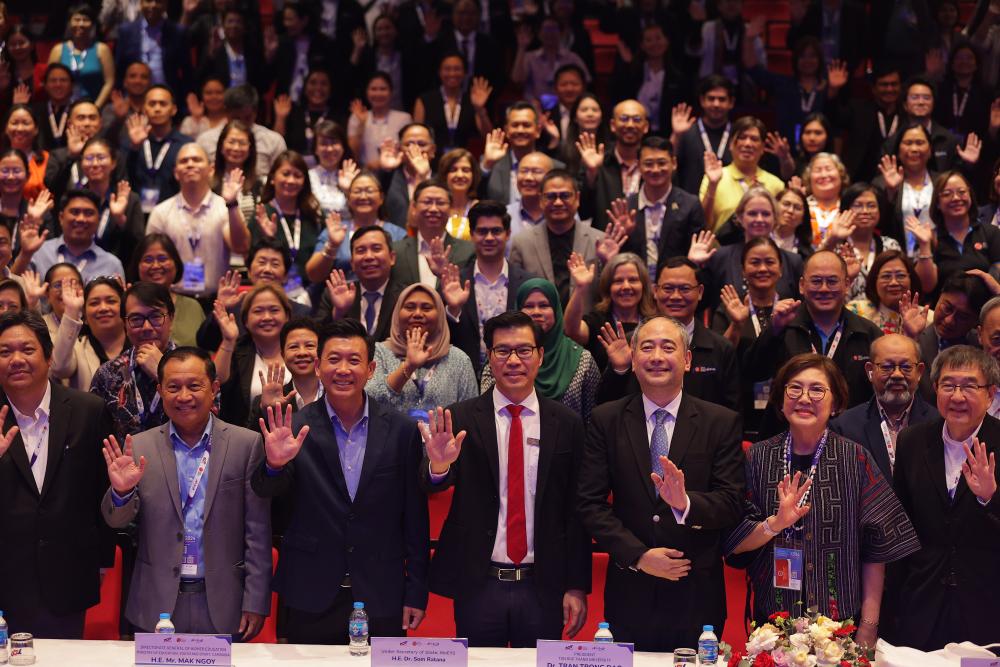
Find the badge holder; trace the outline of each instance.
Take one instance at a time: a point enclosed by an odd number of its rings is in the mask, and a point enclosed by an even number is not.
[[[194,536],[189,534],[185,534],[180,572],[181,576],[188,577],[193,577],[197,576],[197,566],[199,559],[198,546]]]
[[[753,395],[754,410],[763,410],[767,409],[768,404],[771,392],[772,379],[760,382],[754,382],[752,387]]]
[[[159,202],[160,196],[160,189],[155,187],[144,187],[140,189],[140,195],[141,209],[144,214],[150,214]]]
[[[205,267],[203,259],[199,257],[195,257],[194,259],[184,264],[184,269],[182,281],[182,288],[187,291],[193,293],[200,294],[204,293],[206,289],[205,272]]]
[[[803,542],[787,532],[775,539],[773,562],[773,587],[787,590],[802,591],[802,587],[804,567],[804,559]]]

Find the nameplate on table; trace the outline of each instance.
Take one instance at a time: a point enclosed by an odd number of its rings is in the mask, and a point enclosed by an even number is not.
[[[961,657],[961,667],[1000,667],[1000,658],[970,657]]]
[[[548,640],[538,640],[536,647],[536,667],[632,667],[633,663],[634,645],[630,643],[613,643],[575,642]]]
[[[232,639],[230,635],[190,634],[171,634],[137,633],[135,637],[135,664],[140,665],[199,666],[232,667]]]
[[[371,637],[371,667],[398,667],[402,665],[433,665],[437,667],[468,667],[468,640],[463,638],[427,638]]]

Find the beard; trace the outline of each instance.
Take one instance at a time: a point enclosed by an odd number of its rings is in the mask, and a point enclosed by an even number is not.
[[[914,396],[912,391],[907,387],[891,386],[893,387],[887,387],[880,393],[877,396],[879,402],[883,407],[891,409],[899,409],[907,407],[912,401]]]

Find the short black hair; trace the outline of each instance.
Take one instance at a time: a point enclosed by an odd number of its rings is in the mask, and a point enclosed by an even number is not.
[[[128,287],[121,301],[121,316],[124,321],[127,315],[126,305],[128,297],[133,296],[141,303],[147,307],[161,307],[172,317],[175,313],[175,306],[169,289],[165,286],[149,281],[138,281]]]
[[[970,308],[977,315],[990,297],[989,293],[984,283],[979,277],[961,272],[956,272],[949,276],[944,282],[941,288],[940,294],[953,293],[961,293],[967,297]]]
[[[488,200],[481,200],[472,206],[468,213],[469,226],[471,231],[475,231],[478,220],[484,217],[496,217],[500,218],[504,230],[509,232],[511,227],[511,220],[506,206],[500,202],[486,199]]]
[[[432,177],[420,182],[415,188],[411,200],[412,202],[416,202],[423,191],[432,187],[443,189],[448,195],[449,203],[452,199],[452,194],[445,181],[436,177]]]
[[[85,199],[92,204],[99,212],[101,208],[101,201],[97,194],[88,189],[78,188],[71,188],[66,191],[61,200],[59,210],[61,212],[69,205],[70,200],[81,198]]]
[[[386,245],[392,250],[393,240],[390,234],[381,226],[374,224],[360,227],[353,232],[350,239],[350,248],[352,255],[356,240],[369,233],[380,233],[383,237]]]
[[[714,89],[721,88],[725,89],[730,98],[735,98],[736,94],[736,89],[735,84],[726,77],[716,74],[711,74],[701,79],[698,84],[697,94],[699,98],[704,96],[710,91]]]
[[[652,281],[658,284],[660,275],[664,269],[672,269],[684,267],[691,268],[695,275],[696,283],[703,286],[704,282],[699,266],[685,256],[677,256],[661,258],[657,264],[655,276],[652,276]]]
[[[233,111],[251,108],[256,110],[259,105],[259,95],[256,89],[248,84],[232,87],[226,90],[223,97],[224,108],[228,111]]]
[[[539,187],[540,190],[544,190],[545,185],[552,180],[559,179],[569,180],[573,187],[575,192],[580,192],[580,187],[574,175],[566,169],[554,168],[547,172],[543,178]]]
[[[567,63],[559,67],[555,72],[553,79],[554,82],[559,80],[560,76],[567,73],[575,73],[580,79],[583,84],[586,85],[587,78],[582,68],[575,64],[571,63]]]
[[[176,104],[176,96],[173,89],[166,84],[162,83],[156,83],[158,84],[153,84],[147,89],[143,95],[144,102],[150,92],[158,89],[166,92],[170,95],[172,103]]]
[[[507,311],[485,321],[483,331],[483,339],[487,350],[492,350],[494,335],[497,330],[503,330],[526,327],[532,330],[536,346],[542,346],[543,332],[538,324],[522,311]]]
[[[46,67],[45,73],[43,77],[43,84],[48,81],[49,76],[53,71],[60,70],[66,73],[73,82],[74,78],[73,74],[69,67],[59,62],[52,63],[49,63]]]
[[[536,125],[539,120],[539,115],[538,111],[532,103],[523,100],[519,100],[509,105],[505,112],[505,122],[509,117],[510,113],[516,111],[523,111],[525,110],[530,111],[534,114]]]
[[[248,268],[251,265],[256,255],[262,250],[268,249],[276,251],[280,253],[286,273],[289,271],[292,262],[290,252],[287,246],[279,242],[276,237],[260,236],[251,246],[248,251],[245,262]]]
[[[920,85],[924,86],[930,89],[933,98],[937,98],[937,86],[930,78],[920,75],[915,75],[908,78],[902,85],[901,92],[904,100],[913,86]]]
[[[398,133],[398,138],[401,142],[406,132],[415,127],[424,128],[428,133],[432,143],[436,143],[435,133],[432,127],[423,123],[415,122],[410,122],[401,128]]]
[[[179,361],[183,361],[193,357],[199,359],[204,363],[207,376],[213,383],[217,378],[217,370],[214,361],[208,352],[200,348],[192,346],[179,346],[164,353],[159,362],[157,368],[157,381],[162,384],[164,377],[164,372],[166,364],[170,361],[175,359]]]
[[[8,311],[0,316],[0,334],[15,326],[24,326],[34,333],[42,349],[43,355],[46,360],[50,360],[53,349],[53,344],[47,325],[41,315],[30,309],[23,309],[15,311]]]
[[[67,118],[71,117],[76,108],[83,105],[93,105],[100,113],[100,111],[93,99],[86,97],[82,97],[74,100],[69,106],[67,112]]]
[[[321,329],[318,323],[315,319],[308,317],[298,317],[289,320],[283,325],[279,335],[281,349],[284,350],[287,338],[293,330],[306,329],[316,334],[318,341],[321,336]]]
[[[639,150],[639,156],[641,156],[643,149],[655,150],[668,152],[672,156],[674,156],[674,148],[672,142],[663,136],[648,134],[642,139]]]
[[[872,66],[872,70],[870,74],[870,79],[872,83],[891,74],[901,75],[901,70],[898,63],[891,59],[883,58],[875,61]]]
[[[365,342],[367,350],[369,363],[374,361],[375,341],[368,333],[366,327],[356,318],[339,318],[331,321],[323,328],[319,339],[318,352],[321,356],[326,343],[332,338],[360,338]]]
[[[184,269],[184,264],[172,239],[162,232],[151,232],[141,238],[134,249],[126,270],[126,280],[133,283],[139,280],[139,266],[143,257],[152,245],[157,244],[161,245],[165,253],[175,265],[175,283],[182,280]]]

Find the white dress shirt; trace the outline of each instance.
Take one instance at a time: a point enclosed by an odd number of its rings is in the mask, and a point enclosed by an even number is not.
[[[655,412],[660,409],[667,410],[668,416],[664,423],[664,427],[667,433],[668,447],[672,446],[678,411],[682,398],[682,391],[665,406],[658,406],[643,393],[642,397],[647,435],[647,441],[651,449],[653,433],[656,423]],[[687,505],[683,512],[671,507],[675,519],[679,525],[684,525],[690,509],[690,500],[687,496]]]
[[[10,402],[24,446],[29,464],[37,452],[37,457],[31,467],[31,471],[41,494],[47,465],[51,395],[51,384],[47,382],[45,392],[39,405],[32,414],[22,413],[12,400]]]
[[[640,188],[638,195],[638,209],[644,211],[647,261],[647,265],[651,267],[650,274],[652,276],[658,263],[659,241],[662,235],[662,229],[666,211],[666,201],[672,189],[672,185],[661,198],[654,200],[647,199],[646,188]]]
[[[962,467],[967,459],[963,446],[967,445],[972,450],[974,439],[981,429],[982,423],[978,425],[971,435],[965,441],[959,441],[952,438],[949,432],[947,422],[942,426],[942,438],[944,445],[944,462],[946,487],[949,495],[953,500],[959,482],[962,476]]]
[[[425,239],[420,232],[417,232],[418,254],[418,262],[420,283],[432,289],[436,289],[438,277],[432,271],[427,258],[430,253],[430,249],[429,240]]]
[[[524,475],[524,500],[526,521],[527,553],[521,564],[530,564],[534,562],[534,514],[539,456],[540,420],[537,392],[533,392],[520,403],[523,407],[520,417],[522,423]],[[499,492],[500,506],[495,541],[491,559],[494,563],[513,564],[507,553],[506,525],[507,521],[507,486],[508,442],[511,419],[506,407],[514,403],[495,388],[493,392],[493,399],[499,463]]]

